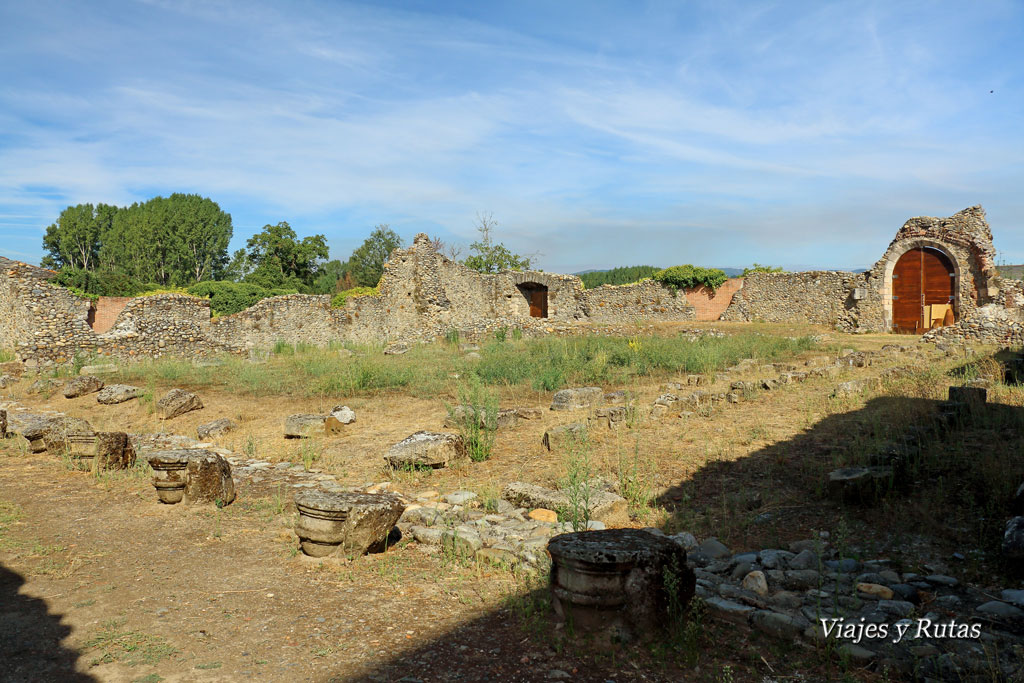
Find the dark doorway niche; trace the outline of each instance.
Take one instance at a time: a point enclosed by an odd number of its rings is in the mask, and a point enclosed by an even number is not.
[[[529,282],[516,285],[526,300],[529,307],[529,312],[531,317],[540,318],[548,318],[548,287],[539,283]]]

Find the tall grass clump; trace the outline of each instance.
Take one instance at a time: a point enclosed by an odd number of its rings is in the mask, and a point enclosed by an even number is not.
[[[13,351],[8,349],[0,349],[0,363],[5,362],[9,362],[15,360],[15,355]]]
[[[568,456],[566,463],[566,473],[561,482],[561,488],[567,498],[566,508],[559,511],[562,521],[568,522],[575,532],[588,530],[592,505],[597,492],[594,481],[595,473],[591,455],[591,447],[588,436],[585,430],[577,434],[573,434],[567,441]]]
[[[489,459],[492,453],[497,427],[498,397],[492,392],[486,390],[478,378],[471,375],[469,382],[458,389],[459,405],[454,407],[448,406],[449,417],[454,418],[471,460],[478,462]]]

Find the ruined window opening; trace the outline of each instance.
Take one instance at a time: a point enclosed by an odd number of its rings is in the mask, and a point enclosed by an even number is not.
[[[530,316],[536,318],[548,318],[548,287],[539,283],[529,282],[520,284],[517,287],[527,301]]]

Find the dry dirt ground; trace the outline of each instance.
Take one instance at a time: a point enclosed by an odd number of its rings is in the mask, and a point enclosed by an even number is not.
[[[54,456],[28,454],[11,439],[0,447],[0,681],[541,681],[565,676],[580,681],[760,680],[764,676],[803,674],[806,681],[840,672],[823,651],[785,646],[720,624],[704,623],[690,653],[663,647],[607,648],[565,635],[544,610],[542,579],[476,564],[461,565],[414,541],[352,561],[314,561],[298,553],[290,498],[295,489],[240,482],[237,501],[223,509],[160,505],[144,471],[103,475],[75,471]],[[801,452],[781,457],[771,447],[797,439],[830,416],[858,410],[865,398],[831,399],[832,388],[845,378],[879,374],[878,365],[785,387],[702,417],[672,418],[594,433],[591,453],[596,471],[614,482],[629,468],[651,495],[653,505],[636,513],[634,526],[688,527],[700,537],[713,533],[737,551],[796,541],[834,522],[835,508],[800,481]],[[226,416],[241,426],[217,443],[243,455],[294,463],[315,456],[311,467],[334,474],[341,483],[355,485],[389,480],[401,493],[472,491],[495,497],[505,483],[516,480],[552,485],[565,475],[565,459],[540,447],[545,427],[580,419],[580,414],[551,413],[499,435],[491,460],[432,472],[385,473],[382,450],[418,429],[441,429],[450,397],[418,398],[392,394],[312,400],[281,397],[250,400],[203,387],[204,409],[162,424],[142,401],[103,407],[91,394],[77,399],[26,397],[27,378],[6,392],[29,410],[57,410],[89,420],[96,429],[195,435],[196,426]],[[352,406],[359,418],[343,436],[316,443],[316,451],[281,436],[285,415],[325,411],[338,402]],[[862,349],[914,340],[883,336],[832,336],[825,344]],[[550,394],[512,388],[503,392],[501,405],[548,407]],[[639,394],[639,405],[649,406],[668,377],[624,388]],[[767,523],[751,524],[749,510],[766,515]],[[698,492],[682,485],[703,476]],[[839,432],[818,434],[822,440],[843,438]],[[793,467],[793,482],[778,475]],[[731,379],[757,378],[756,372]]]

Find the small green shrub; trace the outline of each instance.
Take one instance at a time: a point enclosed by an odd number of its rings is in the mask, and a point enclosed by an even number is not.
[[[219,316],[235,314],[250,307],[260,301],[270,297],[297,293],[296,289],[269,289],[250,283],[240,283],[225,281],[204,281],[188,287],[187,294],[208,298],[213,314]]]
[[[775,267],[759,264],[755,262],[752,267],[744,268],[742,275],[744,277],[756,273],[781,273],[786,272],[780,267]]]
[[[343,308],[349,299],[366,296],[379,296],[379,287],[355,287],[350,289],[344,290],[334,295],[331,301],[331,306],[335,308]]]
[[[104,271],[99,272],[77,268],[66,267],[61,270],[52,282],[69,290],[76,295],[94,299],[100,296],[136,296],[141,290],[141,285],[124,274]]]
[[[673,266],[657,272],[652,275],[653,279],[671,288],[678,289],[689,289],[703,286],[714,291],[729,279],[723,270],[717,269],[708,269],[687,264],[685,265]]]

